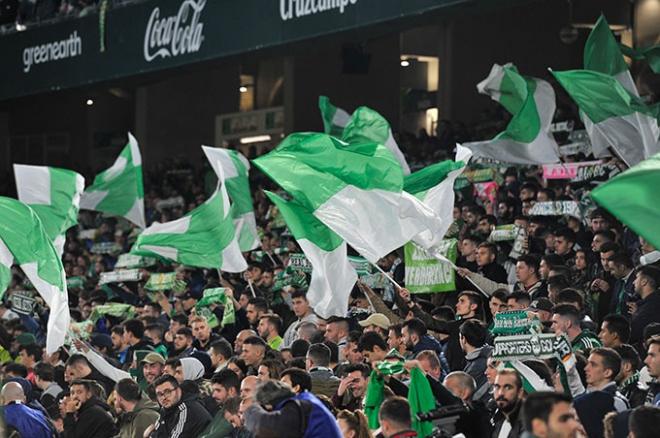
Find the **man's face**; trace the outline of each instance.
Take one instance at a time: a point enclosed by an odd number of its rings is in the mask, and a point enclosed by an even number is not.
[[[385,359],[387,352],[382,350],[378,347],[374,345],[373,350],[374,351],[365,350],[362,352],[367,362],[372,363],[379,362]]]
[[[267,288],[269,288],[273,285],[274,279],[273,272],[271,271],[265,271],[261,276],[260,282],[260,286]]]
[[[579,270],[585,270],[587,267],[587,263],[586,254],[582,251],[577,251],[575,257],[575,268]]]
[[[468,225],[472,226],[476,224],[477,222],[478,217],[472,212],[468,211],[466,215],[465,216],[465,220]]]
[[[430,360],[426,359],[428,358],[423,358],[419,360],[419,362],[421,367],[424,372],[425,373],[430,375],[435,378],[439,377],[442,371],[438,368],[434,368],[431,364]]]
[[[113,343],[113,349],[118,350],[119,350],[124,346],[122,336],[118,334],[113,332],[111,335],[112,345]]]
[[[477,254],[476,261],[479,267],[480,266],[484,266],[494,261],[494,257],[491,253],[488,248],[482,247],[481,247],[477,249]]]
[[[27,367],[29,369],[33,368],[35,364],[34,357],[28,355],[26,349],[25,351],[24,349],[19,351],[19,353],[20,363]]]
[[[257,377],[260,382],[264,382],[265,381],[270,380],[270,373],[268,367],[267,367],[262,364],[258,368],[257,373]]]
[[[508,374],[498,374],[495,379],[494,388],[494,398],[498,408],[505,412],[511,412],[521,398],[523,394],[522,388],[518,386],[515,376]]]
[[[591,219],[591,226],[592,232],[602,231],[605,230],[609,229],[609,223],[604,218],[600,217],[596,217]]]
[[[398,350],[399,346],[401,345],[402,339],[401,337],[397,336],[397,334],[395,330],[389,330],[388,333],[387,344],[388,342],[388,348]]]
[[[463,239],[462,243],[461,244],[461,253],[464,257],[468,257],[472,256],[475,252],[477,248],[475,244],[472,240],[468,239]]]
[[[358,345],[353,342],[349,342],[346,344],[345,355],[346,359],[352,364],[360,363],[364,362],[364,357],[362,352],[358,349]]]
[[[181,334],[176,334],[174,340],[174,345],[176,350],[182,350],[188,348],[191,342],[190,338],[188,338],[188,336]]]
[[[572,249],[573,243],[569,241],[563,236],[558,236],[555,238],[554,245],[555,253],[559,255],[564,255],[569,253]]]
[[[486,369],[484,373],[486,377],[489,384],[492,385],[494,384],[496,376],[497,376],[497,369],[499,362],[492,359],[493,358],[488,358],[487,365]]]
[[[329,323],[326,327],[325,335],[325,339],[332,342],[337,343],[339,342],[339,331],[338,324],[336,323]]]
[[[520,192],[519,197],[521,201],[526,201],[530,200],[535,199],[536,195],[536,193],[528,188],[523,188]]]
[[[500,202],[498,205],[497,209],[498,215],[501,218],[506,216],[508,212],[508,208],[506,203],[504,202]]]
[[[535,273],[533,268],[530,268],[525,262],[519,261],[516,264],[516,274],[518,281],[524,284],[533,277]]]
[[[624,265],[619,263],[615,263],[611,261],[608,261],[608,266],[611,273],[615,278],[620,279],[624,278],[628,272],[627,273],[628,269]]]
[[[545,425],[546,432],[534,430],[534,435],[547,438],[576,438],[583,435],[581,433],[582,428],[576,412],[570,403],[561,401],[555,404],[549,414],[548,421]],[[535,420],[537,425],[539,420]]]
[[[91,398],[92,394],[82,385],[72,385],[70,390],[71,398],[78,401],[82,404]]]
[[[500,312],[508,310],[507,309],[507,303],[503,301],[496,297],[492,297],[489,302],[490,311],[493,316]]]
[[[163,369],[163,365],[156,363],[143,363],[143,372],[146,382],[150,384],[158,378],[162,373]]]
[[[263,357],[263,348],[256,345],[250,344],[243,344],[242,348],[241,357],[245,362],[249,366],[256,366],[260,362]]]
[[[242,347],[245,340],[246,339],[252,335],[248,332],[242,331],[237,336],[234,343],[234,350],[236,354],[240,355],[242,352]]]
[[[644,362],[647,367],[648,367],[650,375],[655,378],[660,378],[660,345],[655,344],[651,344],[648,349],[646,358]]]
[[[600,254],[601,264],[602,265],[605,272],[609,272],[610,271],[609,262],[609,258],[614,255],[614,251],[609,251],[605,252],[601,252]]]
[[[469,398],[467,392],[463,386],[459,383],[458,379],[453,377],[449,377],[444,380],[444,386],[455,396],[467,402],[466,398]]]
[[[570,321],[558,314],[553,314],[551,327],[555,334],[559,336],[559,335],[566,334],[568,329],[570,326]]]
[[[242,380],[240,388],[240,396],[242,400],[249,398],[253,398],[254,394],[258,380],[255,376],[249,376]]]
[[[414,347],[414,343],[411,334],[408,329],[409,328],[405,326],[403,327],[402,328],[402,340],[408,350],[412,350]]]
[[[152,306],[150,305],[145,305],[144,308],[144,316],[156,317],[156,318],[160,316],[160,312]]]
[[[185,380],[184,372],[183,367],[184,366],[180,365],[175,368],[174,376],[180,384]]]
[[[201,342],[205,342],[209,339],[211,334],[211,330],[207,322],[199,321],[192,324],[193,336]]]
[[[257,310],[256,306],[252,304],[248,304],[246,310],[246,316],[251,325],[256,325],[262,312],[258,310]]]
[[[70,379],[67,381],[69,382],[77,379],[81,379],[85,377],[83,374],[81,367],[77,366],[67,366],[65,372],[65,377]]]
[[[355,371],[348,374],[348,376],[351,380],[351,383],[349,384],[349,388],[352,393],[353,397],[358,398],[363,397],[366,391],[367,383],[367,379],[365,379],[360,371]]]
[[[212,398],[219,404],[223,404],[229,397],[229,393],[227,389],[222,385],[218,383],[212,383],[211,388],[212,386]]]
[[[611,348],[619,344],[617,335],[608,329],[608,322],[604,321],[601,325],[601,329],[598,335],[599,338],[603,344],[603,346]]]
[[[258,328],[257,329],[258,333],[261,337],[265,339],[269,336],[270,330],[270,329],[267,318],[263,318],[259,320]]]
[[[463,295],[459,297],[455,307],[456,309],[456,315],[462,317],[469,316],[473,311],[473,305],[470,301],[467,296]]]
[[[539,273],[542,279],[543,279],[547,280],[549,275],[550,267],[543,258],[540,263],[539,269]]]
[[[596,234],[593,238],[591,244],[591,248],[593,252],[599,252],[601,247],[607,240],[604,236],[600,234]]]
[[[296,316],[300,318],[305,316],[309,310],[309,305],[306,299],[301,297],[297,297],[292,300],[292,304],[293,310]]]
[[[507,306],[508,310],[524,310],[527,308],[526,303],[525,301],[518,301],[514,298],[508,298],[507,302]]]
[[[488,221],[487,219],[483,218],[484,219],[480,219],[477,226],[477,230],[480,234],[485,235],[490,235],[491,230],[491,226]]]
[[[611,370],[604,368],[603,359],[599,354],[590,354],[587,361],[585,368],[586,381],[588,385],[600,386],[614,378],[611,374]]]
[[[173,386],[171,382],[166,382],[156,387],[156,394],[157,400],[162,407],[166,409],[170,408],[179,402],[181,395],[181,389]]]

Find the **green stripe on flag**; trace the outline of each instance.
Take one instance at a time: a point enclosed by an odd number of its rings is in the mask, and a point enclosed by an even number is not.
[[[584,69],[591,70],[615,76],[629,69],[623,57],[619,46],[613,34],[605,17],[601,14],[596,24],[592,30],[586,42],[584,50]]]

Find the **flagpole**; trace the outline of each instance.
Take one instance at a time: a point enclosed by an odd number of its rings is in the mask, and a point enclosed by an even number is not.
[[[404,288],[401,286],[391,277],[381,268],[375,263],[372,263],[370,262],[373,266],[385,276],[396,288],[400,290]]]
[[[252,282],[249,278],[248,280],[248,285],[251,291],[253,298],[256,298],[256,294],[254,290],[252,284]]]

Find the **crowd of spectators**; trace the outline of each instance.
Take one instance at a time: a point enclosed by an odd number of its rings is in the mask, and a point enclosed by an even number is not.
[[[13,280],[0,305],[0,361],[2,365],[2,426],[21,437],[303,437],[416,437],[410,403],[415,369],[428,381],[437,409],[456,409],[455,421],[440,428],[470,437],[653,436],[660,412],[660,253],[604,210],[590,205],[583,217],[529,215],[535,203],[558,200],[586,202],[591,185],[563,180],[544,181],[539,166],[493,168],[498,185],[494,197],[481,196],[470,181],[457,192],[453,223],[447,237],[458,239],[456,289],[439,294],[411,294],[405,287],[405,261],[399,249],[377,263],[404,288],[389,284],[373,289],[358,281],[351,294],[348,313],[324,320],[316,315],[307,298],[306,282],[281,286],[292,254],[302,252],[263,191],[276,187],[254,169],[250,181],[262,246],[245,255],[250,267],[241,275],[174,265],[161,260],[141,268],[140,280],[100,284],[101,273],[113,271],[119,255],[129,252],[138,232],[129,222],[81,210],[78,226],[69,230],[63,258],[69,285],[69,301],[73,323],[68,344],[49,356],[43,349],[48,310],[37,301],[32,312],[14,308],[13,295],[30,289],[19,269],[13,270]],[[527,360],[522,362],[542,383],[542,388],[530,388],[528,373],[504,366],[493,357],[495,316],[502,311],[524,310],[543,332],[567,336],[576,366],[567,370],[559,359]],[[146,222],[175,220],[204,202],[217,184],[213,171],[178,160],[159,164],[144,173]],[[497,131],[500,124],[467,130],[461,123],[440,122],[437,136],[401,134],[399,142],[413,169],[453,156],[454,144],[489,129]],[[226,307],[214,303],[204,315],[197,306],[206,288],[225,287],[235,310],[235,322],[221,325]],[[522,231],[521,245],[489,238],[496,228],[510,223]],[[175,285],[155,292],[144,287],[152,275],[176,271]],[[380,381],[384,400],[377,411],[377,427],[369,413],[371,390]],[[402,365],[394,374],[383,376],[380,365],[386,361]],[[114,305],[122,311],[98,312]]]

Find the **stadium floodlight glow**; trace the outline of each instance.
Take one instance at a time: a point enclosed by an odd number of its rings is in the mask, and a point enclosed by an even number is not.
[[[92,106],[94,103],[95,102],[91,99],[87,99],[86,101],[86,105],[88,106]]]
[[[407,59],[403,59],[402,61],[401,59],[400,65],[403,67],[407,67],[411,64],[410,63]]]
[[[240,92],[243,93],[247,92],[248,90],[249,89],[245,86],[240,86],[239,89]]]
[[[244,137],[240,139],[240,143],[243,144],[257,143],[262,142],[268,141],[272,140],[270,135],[257,135],[259,136]]]

